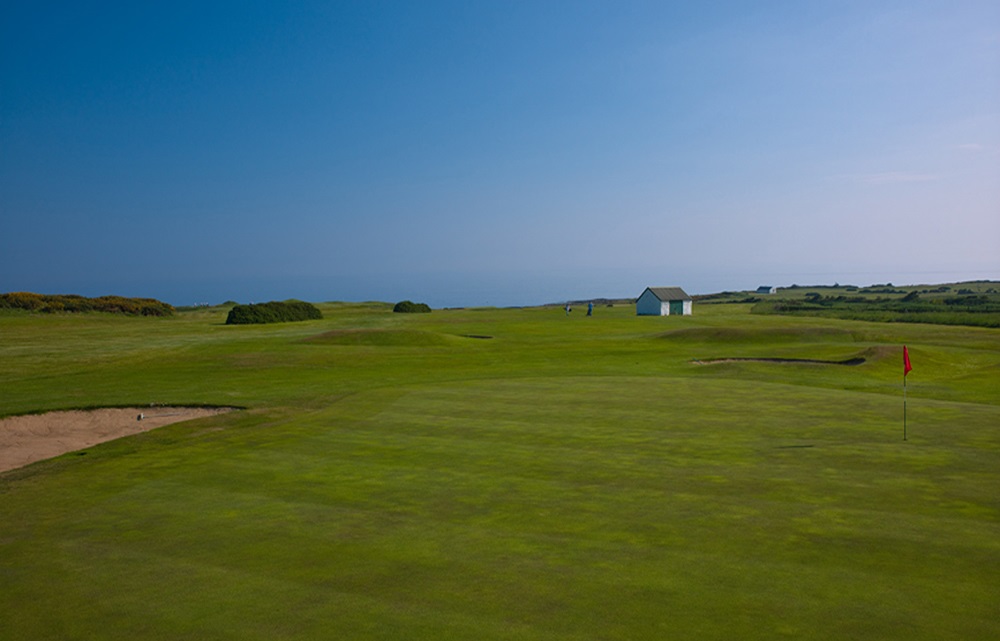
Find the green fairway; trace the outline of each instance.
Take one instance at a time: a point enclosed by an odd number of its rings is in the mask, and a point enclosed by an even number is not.
[[[1000,329],[750,314],[750,304],[696,305],[694,317],[636,317],[632,306],[596,307],[594,318],[556,308],[437,310],[430,314],[392,314],[390,304],[320,304],[324,319],[271,325],[225,326],[226,308],[183,311],[168,319],[0,312],[0,416],[57,409],[156,404],[233,405],[245,410],[161,428],[0,474],[0,639],[773,639],[996,639],[1000,627]],[[908,441],[903,438],[902,346],[906,344],[914,367],[907,380]],[[865,362],[859,365],[733,361],[745,357]]]

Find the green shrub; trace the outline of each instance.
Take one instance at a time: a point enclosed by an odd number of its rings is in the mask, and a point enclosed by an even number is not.
[[[93,311],[138,316],[171,316],[175,310],[172,306],[159,300],[148,298],[129,298],[117,296],[106,296],[95,298],[89,298],[77,295],[43,295],[26,292],[13,292],[0,295],[0,308],[21,309],[48,313],[65,312],[89,312]]]
[[[421,303],[414,303],[408,300],[397,302],[393,309],[393,312],[400,313],[430,313],[431,309],[427,304]]]
[[[309,303],[301,301],[267,302],[267,303],[243,305],[236,305],[230,310],[225,324],[258,324],[299,321],[321,319],[322,315],[319,309]]]

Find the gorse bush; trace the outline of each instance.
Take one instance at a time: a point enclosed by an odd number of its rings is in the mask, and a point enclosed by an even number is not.
[[[77,295],[45,295],[27,292],[14,292],[0,295],[0,309],[20,309],[47,313],[62,312],[100,312],[139,316],[171,316],[175,311],[171,305],[155,299],[147,298],[131,298],[116,296],[105,296],[94,298],[89,298]]]
[[[393,312],[400,313],[427,313],[431,312],[431,308],[427,304],[421,303],[416,303],[406,300],[397,303],[393,308]]]
[[[310,303],[299,301],[272,302],[244,305],[237,305],[231,309],[227,317],[226,324],[258,324],[313,320],[323,318],[320,310]]]
[[[805,315],[857,320],[892,322],[911,322],[990,327],[1000,327],[1000,297],[983,294],[973,294],[934,299],[921,297],[917,291],[912,291],[899,298],[891,298],[880,296],[823,296],[815,292],[806,293],[802,298],[762,300],[754,305],[752,313],[763,314]],[[886,291],[869,289],[863,292],[867,294]]]

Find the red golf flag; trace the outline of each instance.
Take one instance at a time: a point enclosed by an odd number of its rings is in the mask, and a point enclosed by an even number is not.
[[[908,354],[908,351],[905,345],[903,348],[904,378],[912,368]]]

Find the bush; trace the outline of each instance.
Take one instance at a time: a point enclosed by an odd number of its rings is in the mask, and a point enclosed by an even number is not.
[[[398,313],[430,313],[431,309],[429,306],[423,303],[414,303],[408,300],[397,302],[393,309],[393,312]]]
[[[312,320],[323,318],[320,310],[310,303],[299,301],[289,301],[281,302],[274,301],[266,303],[234,306],[228,313],[226,324],[258,324]]]
[[[89,312],[93,311],[138,316],[171,316],[175,309],[170,305],[155,299],[145,298],[129,298],[117,296],[106,296],[95,298],[88,298],[77,295],[43,295],[26,292],[15,292],[0,295],[0,308],[20,309],[50,313],[61,312]]]

